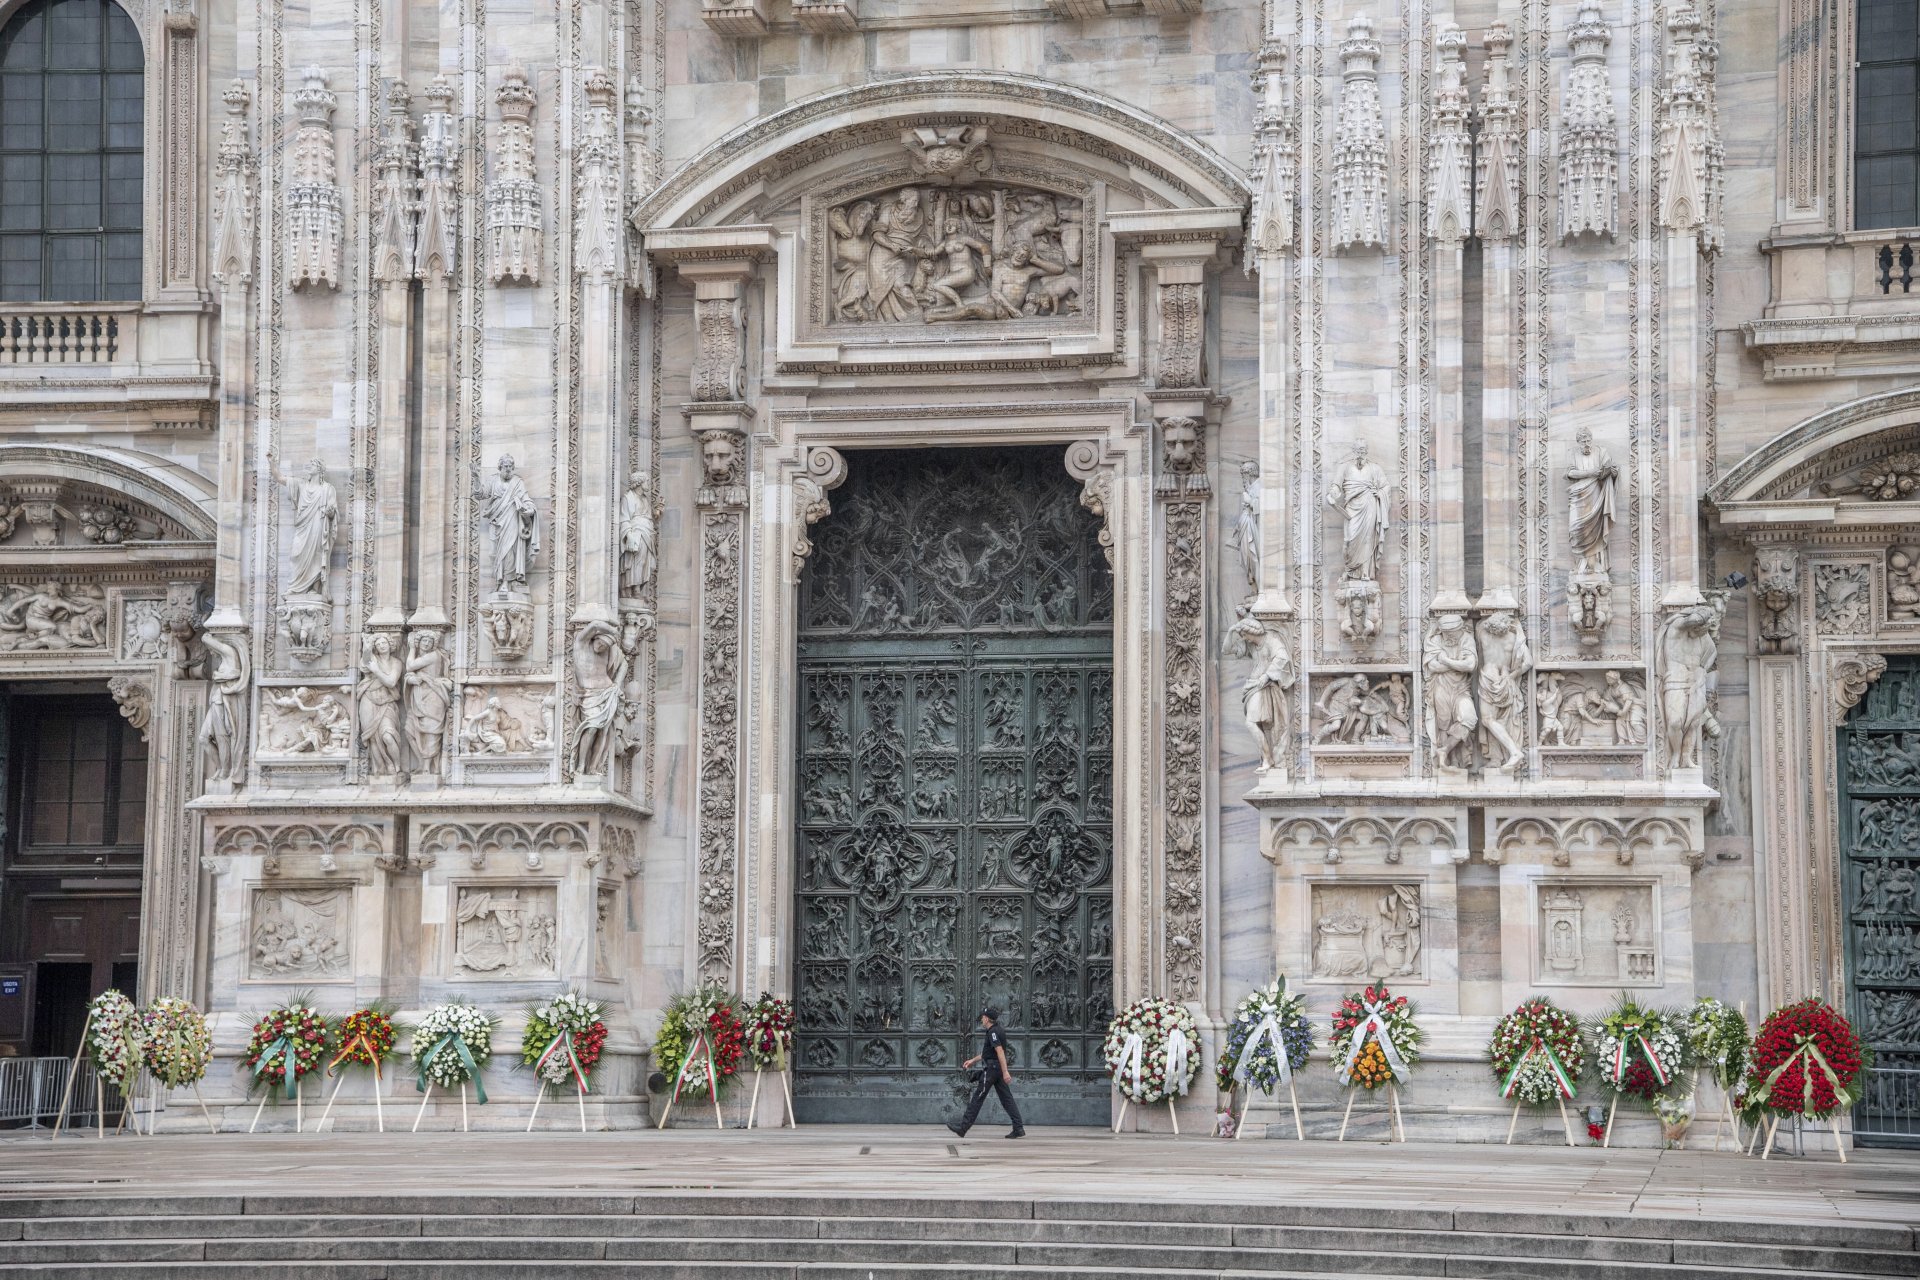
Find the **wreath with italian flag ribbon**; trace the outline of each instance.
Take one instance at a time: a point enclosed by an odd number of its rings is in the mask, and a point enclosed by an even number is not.
[[[1597,1062],[1602,1084],[1613,1093],[1651,1104],[1655,1099],[1680,1091],[1684,1086],[1681,1074],[1686,1061],[1686,1044],[1682,1017],[1641,1004],[1622,992],[1612,1009],[1594,1025],[1593,1036],[1597,1049]]]
[[[565,1085],[571,1082],[580,1094],[590,1092],[590,1079],[600,1060],[609,1033],[598,1004],[570,990],[552,1000],[529,1010],[522,1040],[522,1065],[531,1067],[544,1084]]]
[[[1820,999],[1812,998],[1778,1009],[1768,1016],[1755,1040],[1746,1096],[1746,1105],[1786,1116],[1798,1115],[1810,1119],[1824,1119],[1835,1112],[1852,1108],[1862,1097],[1872,1055],[1844,1016]]]
[[[1497,1023],[1488,1050],[1491,1069],[1503,1098],[1538,1106],[1573,1100],[1588,1059],[1586,1047],[1577,1018],[1544,998],[1533,998],[1522,1003]]]
[[[312,1006],[310,996],[304,993],[295,995],[286,1005],[269,1011],[254,1023],[243,1061],[250,1072],[249,1091],[256,1088],[281,1089],[287,1099],[295,1098],[300,1081],[320,1068],[331,1041],[331,1029],[324,1015]]]

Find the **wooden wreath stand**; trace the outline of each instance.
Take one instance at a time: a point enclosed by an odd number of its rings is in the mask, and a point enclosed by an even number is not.
[[[1720,1151],[1723,1126],[1730,1125],[1734,1148],[1737,1152],[1742,1149],[1743,1144],[1738,1117],[1733,1111],[1727,1091],[1718,1085],[1717,1079],[1715,1083],[1720,1095],[1714,1119],[1714,1151]],[[1693,1074],[1693,1096],[1697,1099],[1700,1095],[1701,1068],[1695,1067]]]
[[[296,1133],[303,1132],[303,1111],[304,1077],[296,1074],[295,1079]],[[249,1135],[254,1133],[265,1105],[271,1095],[273,1086],[269,1085],[263,1092],[248,1131]]]
[[[59,1136],[69,1110],[80,1064],[83,1057],[91,1024],[92,1011],[89,1007],[70,1067],[55,1125],[51,1137],[55,1141]],[[99,1138],[104,1139],[104,1087],[96,1073],[96,1118]]]
[[[1132,1100],[1125,1093],[1121,1092],[1122,1104],[1112,1132],[1117,1136],[1121,1132],[1128,1109],[1132,1104]],[[1180,1136],[1177,1114],[1174,1102],[1174,1095],[1168,1094],[1165,1100],[1168,1107],[1174,1136]],[[1116,1091],[1118,1091],[1118,1085],[1116,1080]]]
[[[786,1105],[784,1125],[775,1127],[788,1127],[797,1128],[797,1121],[795,1117],[785,1052],[781,1052],[775,1072],[781,1083]],[[762,1069],[756,1065],[754,1076],[754,1083],[746,1128],[754,1129],[757,1110],[757,1100],[761,1085]]]
[[[1761,1155],[1762,1160],[1768,1159],[1774,1146],[1777,1132],[1783,1117],[1780,1113],[1775,1113],[1765,1125],[1766,1138]],[[1839,1122],[1839,1113],[1837,1108],[1830,1117],[1837,1153],[1842,1164],[1848,1163]],[[1761,1127],[1756,1125],[1756,1138]]]
[[[1565,1104],[1566,1100],[1557,1089],[1555,1098],[1563,1125],[1567,1146],[1572,1147],[1576,1145],[1572,1124]],[[1512,1145],[1523,1103],[1516,1100],[1505,1141],[1505,1145]]]
[[[1286,1080],[1296,1131],[1296,1139],[1304,1142],[1304,1132],[1300,1109],[1291,1072]],[[1250,1078],[1246,1081],[1247,1087],[1247,1095],[1235,1124],[1234,1140],[1239,1140],[1243,1134],[1246,1116],[1250,1110],[1254,1088]],[[1267,1096],[1272,1097],[1271,1091],[1262,1090]]]
[[[374,1092],[378,1132],[384,1133],[384,1121],[382,1099],[382,1075],[379,1062],[377,1059],[372,1066],[376,1081]],[[347,1076],[342,1071],[336,1079],[336,1084],[330,1092],[322,1116],[316,1125],[316,1132],[323,1132],[335,1102]]]
[[[435,1085],[429,1078],[426,1089],[411,1132],[417,1132]],[[467,1082],[463,1080],[460,1087],[462,1132],[470,1132],[467,1105]]]
[[[705,1028],[698,1031],[676,1078],[673,1093],[656,1127],[664,1128],[669,1118],[674,1104],[679,1098],[688,1068],[698,1055],[703,1055],[707,1064],[707,1075],[717,1129],[724,1129],[721,1110],[717,1097],[718,1076],[717,1067]]]
[[[1396,1141],[1402,1143],[1406,1141],[1397,1091],[1397,1084],[1391,1080],[1386,1084],[1390,1127]],[[1349,1095],[1337,1141],[1344,1142],[1355,1100],[1355,1094],[1360,1091],[1358,1086],[1348,1085]]]

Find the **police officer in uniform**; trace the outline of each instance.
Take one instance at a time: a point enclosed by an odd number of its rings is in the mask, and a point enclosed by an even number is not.
[[[947,1127],[962,1138],[976,1121],[989,1091],[994,1092],[1013,1127],[1007,1138],[1020,1138],[1026,1135],[1020,1113],[1010,1087],[1011,1075],[1007,1060],[1005,1036],[998,1025],[999,1009],[990,1006],[981,1011],[980,1020],[983,1033],[981,1053],[963,1064],[963,1069],[970,1069],[980,1063],[982,1070],[964,1115],[957,1121],[949,1121]]]

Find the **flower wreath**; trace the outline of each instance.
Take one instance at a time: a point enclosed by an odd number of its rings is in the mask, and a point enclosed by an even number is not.
[[[1148,998],[1135,1001],[1118,1012],[1109,1024],[1103,1052],[1105,1064],[1116,1085],[1127,1098],[1142,1106],[1186,1094],[1200,1066],[1200,1048],[1196,1021],[1187,1007],[1167,1000]]]
[[[191,1003],[175,997],[158,997],[140,1015],[145,1044],[145,1064],[148,1072],[156,1081],[170,1089],[194,1085],[205,1077],[213,1056],[213,1038],[205,1016]]]
[[[1683,1018],[1668,1012],[1644,1006],[1622,992],[1611,1010],[1592,1027],[1602,1084],[1611,1092],[1652,1104],[1657,1097],[1679,1087],[1680,1071],[1686,1059]]]
[[[1857,1104],[1864,1092],[1864,1082],[1873,1062],[1870,1048],[1860,1040],[1846,1018],[1822,1000],[1811,998],[1776,1010],[1767,1017],[1754,1041],[1747,1090],[1749,1105],[1781,1115],[1821,1120]]]
[[[327,1067],[328,1075],[335,1075],[341,1066],[369,1066],[379,1077],[384,1061],[393,1053],[400,1032],[385,1004],[376,1004],[355,1011],[342,1020],[337,1029],[339,1050]]]
[[[299,1081],[319,1068],[332,1036],[325,1016],[311,1006],[309,995],[294,995],[287,1005],[272,1010],[255,1021],[243,1060],[251,1072],[249,1089],[282,1087],[286,1098],[296,1097]]]
[[[529,1010],[522,1040],[522,1065],[531,1067],[544,1084],[563,1085],[571,1081],[580,1093],[590,1092],[590,1079],[600,1060],[609,1033],[598,1004],[570,991]]]
[[[434,1007],[414,1030],[411,1045],[419,1092],[426,1092],[431,1084],[450,1090],[473,1082],[479,1104],[486,1104],[487,1096],[480,1076],[491,1053],[492,1034],[498,1020],[469,1003],[458,1001]]]
[[[85,1049],[88,1056],[102,1079],[111,1084],[124,1096],[131,1092],[142,1066],[146,1048],[144,1030],[138,1009],[128,997],[116,989],[109,989],[89,1002]]]
[[[1393,996],[1384,983],[1345,996],[1333,1016],[1329,1044],[1336,1073],[1341,1085],[1372,1090],[1393,1082],[1406,1083],[1412,1066],[1418,1063],[1425,1034],[1415,1021],[1415,1007],[1405,996]]]
[[[748,1012],[745,1031],[746,1047],[757,1070],[783,1070],[791,1053],[795,1020],[791,1001],[763,992]]]
[[[1744,1016],[1738,1009],[1712,997],[1700,997],[1685,1013],[1685,1025],[1689,1065],[1706,1068],[1716,1083],[1730,1095],[1739,1087],[1749,1068],[1752,1052],[1750,1029]]]
[[[1216,1067],[1216,1086],[1225,1092],[1244,1082],[1270,1094],[1307,1063],[1313,1044],[1313,1033],[1302,995],[1288,991],[1284,975],[1266,987],[1254,991],[1240,1002],[1228,1031],[1227,1040]]]
[[[1537,1106],[1574,1099],[1587,1059],[1586,1045],[1576,1017],[1543,998],[1532,998],[1519,1005],[1496,1025],[1488,1050],[1492,1074],[1500,1084],[1502,1097]]]
[[[746,1034],[730,995],[716,984],[705,984],[674,998],[668,1005],[652,1049],[655,1066],[672,1081],[675,1098],[687,1087],[708,1091],[714,1097],[739,1072],[745,1052]],[[696,1040],[704,1038],[706,1052],[692,1053]]]

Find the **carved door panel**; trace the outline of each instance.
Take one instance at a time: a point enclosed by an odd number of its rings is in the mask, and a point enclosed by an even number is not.
[[[979,1008],[1000,1007],[1026,1116],[1036,1123],[1104,1123],[1107,1103],[1098,1045],[1111,1009],[1111,593],[1095,527],[1053,450],[854,454],[802,586],[795,989],[797,998],[796,1103],[802,1119],[930,1122],[954,1107],[959,1063],[977,1051]]]
[[[1895,658],[1839,731],[1841,868],[1846,916],[1849,1016],[1875,1053],[1875,1065],[1853,1123],[1855,1136],[1862,1144],[1920,1146],[1920,658]]]

